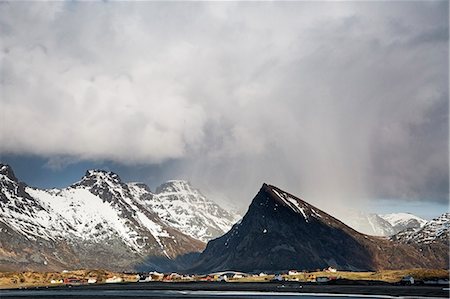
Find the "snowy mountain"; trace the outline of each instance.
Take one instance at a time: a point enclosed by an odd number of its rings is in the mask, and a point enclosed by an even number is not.
[[[446,267],[448,263],[448,256],[440,251],[438,256],[425,250],[421,250],[415,246],[379,237],[370,236],[359,233],[335,218],[297,197],[271,185],[264,184],[254,198],[247,212],[240,222],[236,223],[231,230],[221,237],[210,241],[193,268],[187,271],[205,273],[228,270],[243,271],[267,271],[271,272],[284,271],[291,269],[320,269],[331,266],[344,270],[366,270]]]
[[[159,188],[157,194],[152,194],[147,186],[135,183],[131,184],[124,183],[117,174],[101,170],[88,170],[80,181],[64,189],[40,190],[19,182],[8,165],[0,164],[0,269],[55,269],[79,267],[95,267],[111,269],[132,269],[145,263],[150,269],[165,260],[174,261],[179,257],[194,252],[200,252],[204,247],[203,240],[219,235],[229,227],[236,218],[203,196],[200,192],[184,182],[169,182]]]
[[[209,240],[220,236],[227,232],[236,221],[239,220],[239,216],[223,209],[218,205],[201,194],[199,190],[192,187],[187,181],[179,180],[173,180],[167,182],[156,188],[156,192],[153,195],[145,185],[133,183],[129,185],[135,198],[139,198],[141,204],[158,214],[159,217],[164,220],[166,224],[177,229],[187,235],[205,242]]]
[[[427,222],[427,221],[419,217],[409,213],[394,213],[390,214],[380,215],[381,218],[390,223],[393,229],[394,234],[407,229],[419,229],[423,227]]]
[[[389,236],[395,233],[394,229],[390,223],[378,215],[374,213],[365,213],[357,211],[353,211],[347,213],[345,217],[342,218],[344,223],[348,225],[353,228],[359,232],[370,235],[377,236]]]
[[[410,228],[402,231],[392,237],[392,239],[406,243],[428,244],[432,243],[441,242],[448,244],[449,242],[450,217],[450,213],[445,213],[440,216],[426,223],[422,228],[418,229],[414,228]]]
[[[406,229],[419,229],[425,225],[427,221],[419,217],[409,213],[396,213],[381,215],[373,213],[365,213],[360,211],[348,210],[346,214],[342,218],[343,222],[356,230],[365,234],[376,236],[391,236]]]

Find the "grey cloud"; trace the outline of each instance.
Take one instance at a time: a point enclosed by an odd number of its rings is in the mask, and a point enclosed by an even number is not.
[[[223,194],[235,202],[250,198],[263,180],[277,184],[318,204],[364,204],[361,198],[387,197],[443,201],[448,195],[448,115],[442,112],[448,107],[448,62],[448,29],[448,3],[444,2],[314,3],[301,2],[263,3],[11,3],[0,5],[2,28],[1,77],[2,111],[0,152],[68,158],[50,160],[49,167],[58,167],[63,161],[86,160],[108,160],[129,165],[150,165],[170,162],[170,170],[174,175],[187,177],[206,190]]]

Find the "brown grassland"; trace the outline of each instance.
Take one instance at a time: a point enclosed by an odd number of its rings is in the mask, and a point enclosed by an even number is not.
[[[82,279],[95,278],[99,284],[104,283],[107,278],[117,277],[121,277],[124,282],[137,282],[137,276],[133,274],[129,274],[99,270],[76,270],[65,273],[57,272],[0,272],[0,289],[15,288],[40,287],[54,285],[49,282],[52,280],[62,280],[65,278],[73,278]],[[410,269],[408,270],[386,270],[374,272],[361,272],[339,271],[334,273],[326,272],[315,272],[301,273],[294,275],[283,275],[284,279],[289,280],[295,280],[301,282],[305,282],[312,275],[316,277],[334,277],[351,280],[359,280],[382,281],[392,283],[399,282],[404,276],[409,275],[413,276],[416,280],[437,279],[449,279],[449,271],[444,269]],[[273,280],[274,274],[260,277],[246,277],[235,279],[230,279],[229,282],[261,282]]]
[[[98,283],[104,283],[107,278],[117,277],[121,277],[124,282],[131,282],[136,281],[136,275],[100,270],[74,270],[66,273],[58,272],[0,272],[0,289],[11,288],[34,287],[43,286],[47,286],[51,285],[50,280],[62,280],[66,278],[86,279],[91,278],[95,278]]]

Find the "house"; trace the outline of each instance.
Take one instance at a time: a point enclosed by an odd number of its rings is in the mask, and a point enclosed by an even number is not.
[[[177,273],[172,273],[166,277],[168,277],[168,280],[180,280],[182,279],[182,275],[181,275]]]
[[[162,273],[158,273],[160,272],[152,271],[154,272],[149,272],[149,277],[151,277],[152,281],[159,281],[163,280],[164,276],[164,274]]]
[[[224,275],[220,275],[217,280],[217,281],[221,281],[226,282],[228,281],[228,277],[225,273]]]
[[[283,281],[284,279],[282,275],[280,274],[276,274],[273,279],[273,281]]]
[[[123,279],[120,277],[113,276],[112,278],[107,278],[105,282],[106,283],[119,283],[123,282]]]
[[[199,277],[199,280],[202,281],[215,281],[215,280],[214,276],[210,275],[205,275],[207,276],[203,276]]]
[[[97,281],[97,279],[95,278],[90,277],[92,278],[88,278],[87,283],[90,284],[95,284]]]
[[[401,280],[400,282],[401,284],[412,285],[414,284],[414,278],[412,276],[408,275],[406,276],[404,276]]]
[[[338,270],[330,266],[327,268],[323,270],[326,272],[336,273],[337,271]]]
[[[309,274],[306,280],[308,281],[306,282],[316,282],[316,276],[314,274],[310,274],[310,276]]]
[[[288,273],[288,275],[296,275],[301,274],[296,270],[289,270]]]
[[[240,274],[237,273],[233,275],[233,279],[239,279],[244,277],[242,276],[244,275]]]
[[[194,277],[189,275],[183,275],[181,278],[181,280],[188,281],[193,281],[194,279]]]
[[[147,275],[145,274],[139,274],[139,277],[138,282],[142,283],[143,282],[147,282],[152,281],[152,276],[148,274]]]

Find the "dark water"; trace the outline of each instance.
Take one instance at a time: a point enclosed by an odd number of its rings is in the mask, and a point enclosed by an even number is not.
[[[52,298],[112,298],[116,299],[121,298],[241,298],[245,299],[254,298],[260,299],[273,298],[304,298],[302,299],[313,298],[317,299],[326,298],[333,298],[337,299],[342,298],[395,298],[390,296],[370,295],[323,294],[313,294],[286,292],[281,293],[275,292],[241,291],[190,291],[168,290],[102,290],[62,289],[48,289],[44,290],[10,290],[0,291],[0,298],[37,298],[41,299]]]

